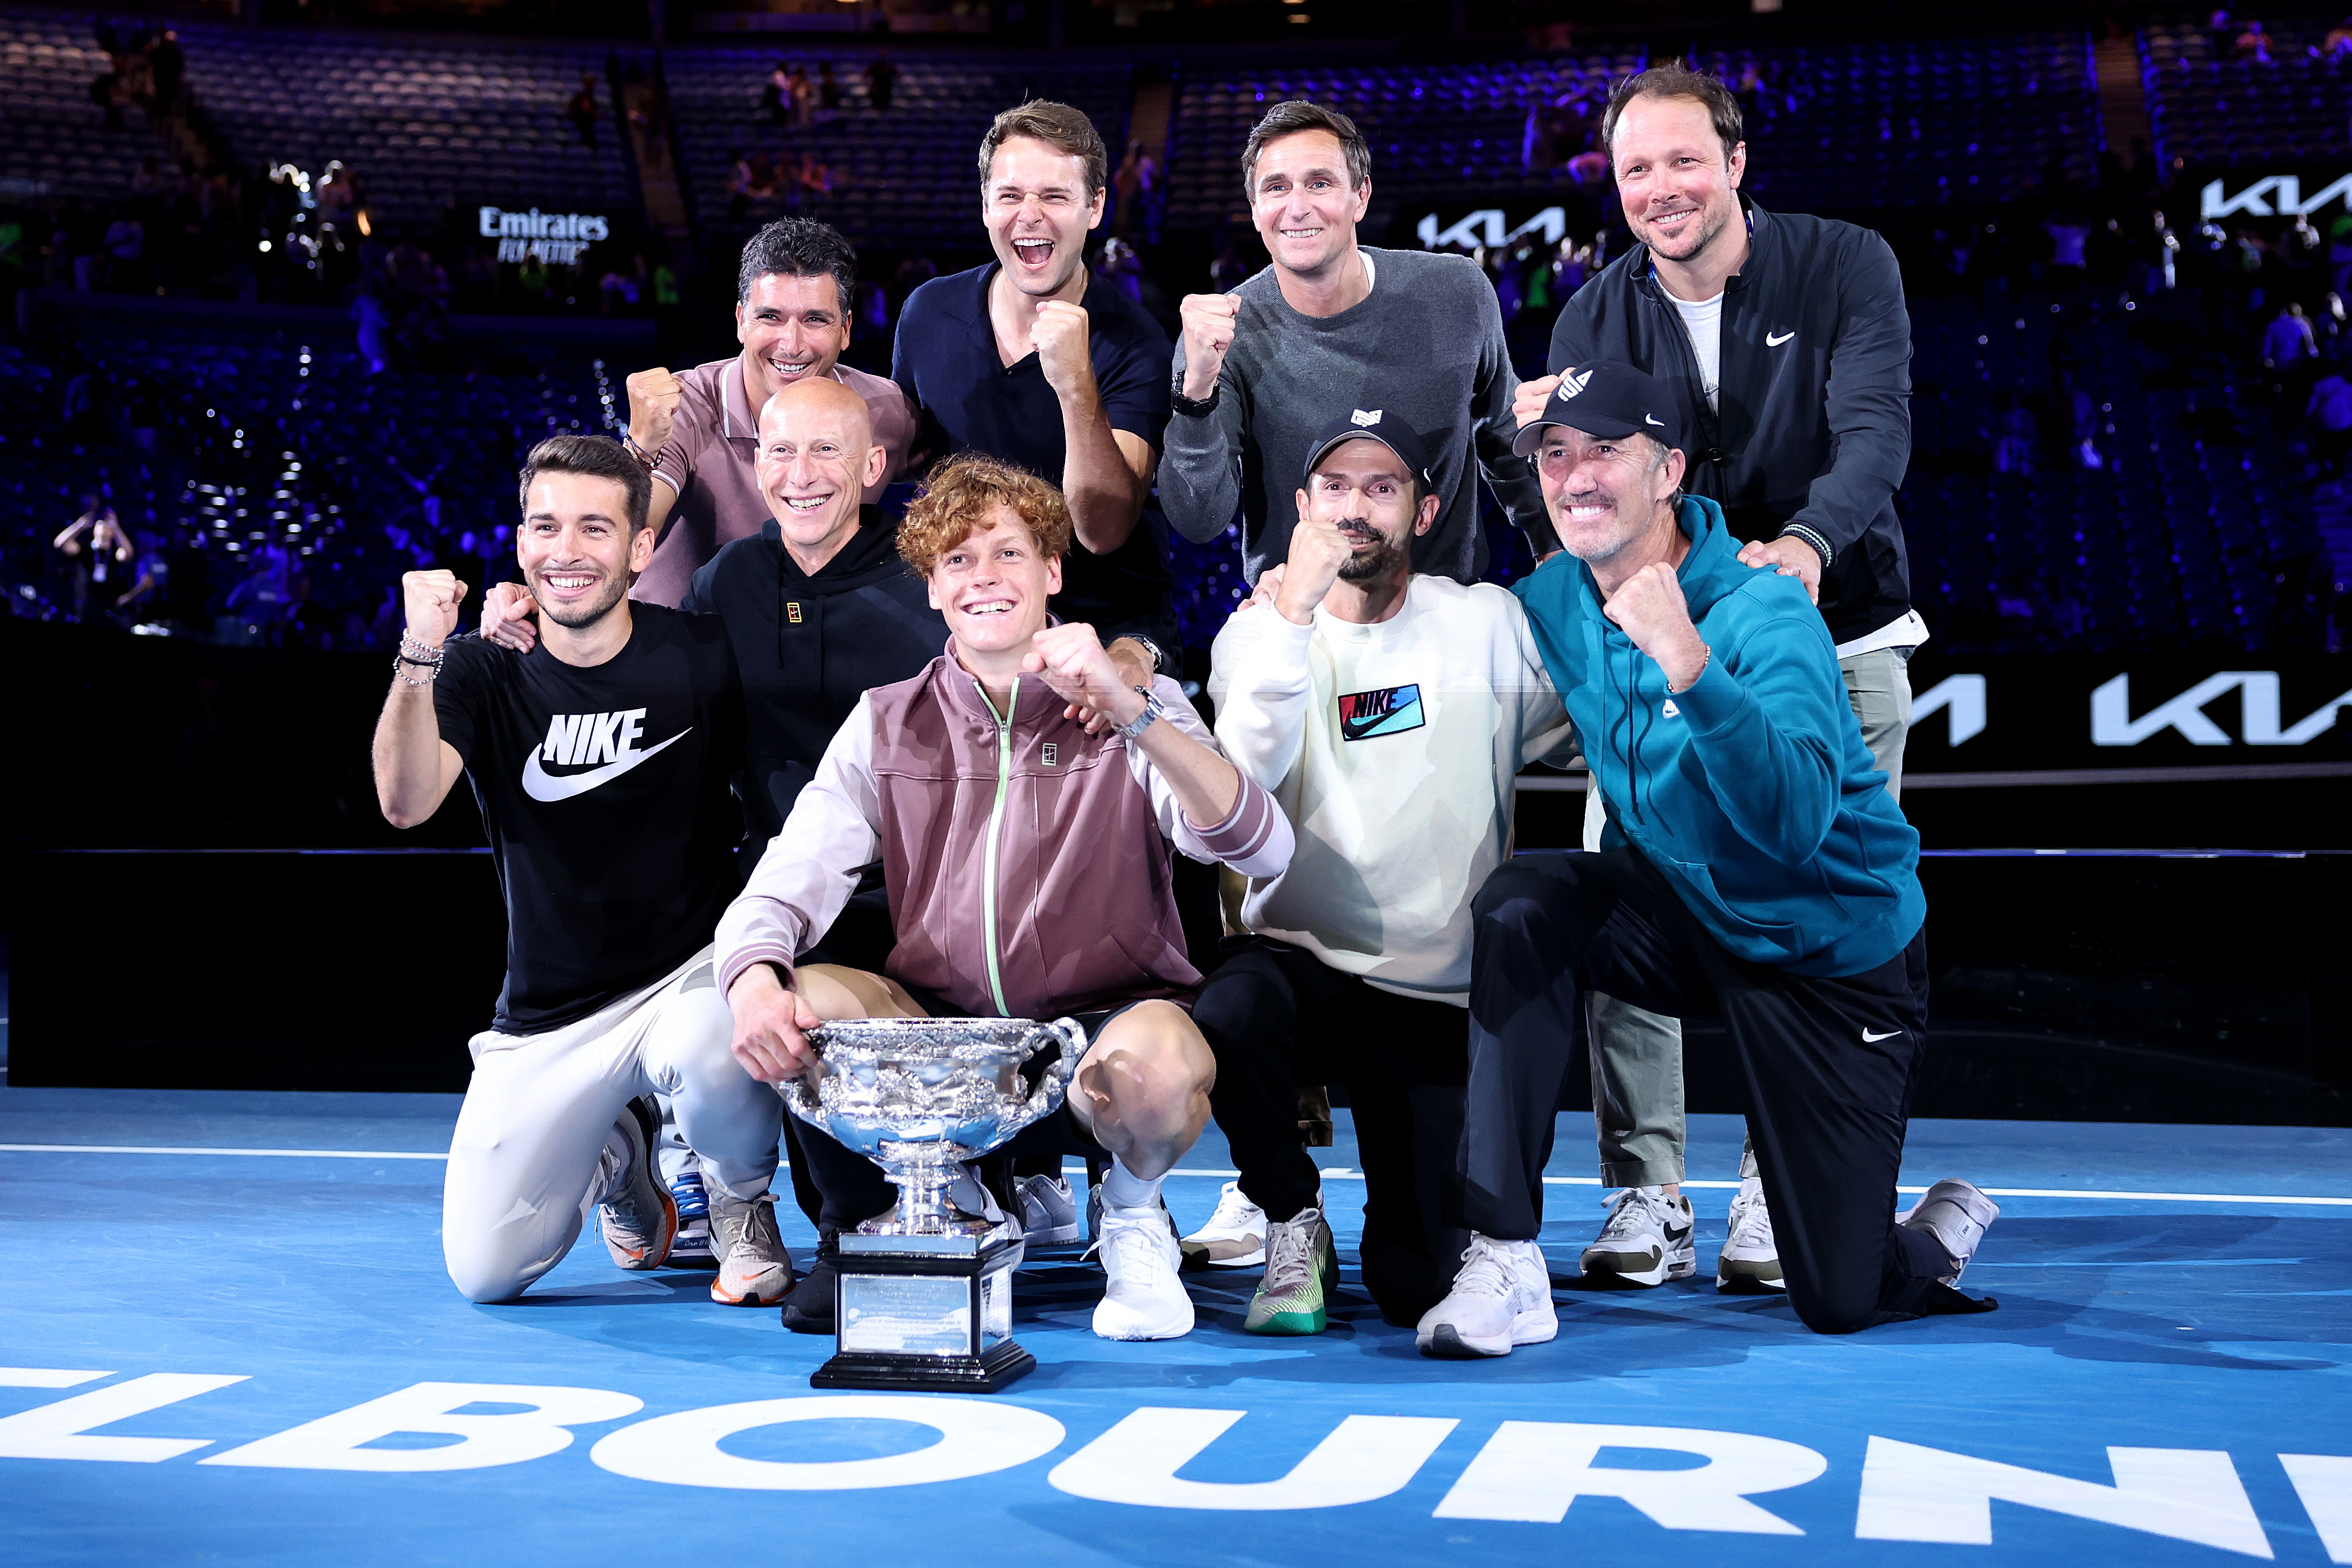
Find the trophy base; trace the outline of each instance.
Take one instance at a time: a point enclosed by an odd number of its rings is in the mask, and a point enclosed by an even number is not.
[[[1004,1387],[1034,1367],[1034,1358],[1010,1338],[1012,1276],[1024,1252],[1019,1241],[992,1240],[985,1235],[961,1229],[948,1235],[844,1233],[836,1266],[836,1352],[809,1381],[815,1387],[989,1393]]]
[[[839,1352],[809,1376],[814,1387],[899,1391],[995,1393],[1017,1381],[1036,1366],[1034,1356],[1010,1340],[1000,1342],[981,1356],[910,1356],[872,1352]]]

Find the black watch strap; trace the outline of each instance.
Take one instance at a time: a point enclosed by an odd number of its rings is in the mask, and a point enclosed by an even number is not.
[[[1213,390],[1206,399],[1192,399],[1182,395],[1181,379],[1175,388],[1171,389],[1171,405],[1174,413],[1192,417],[1202,417],[1212,413],[1218,405],[1222,390],[1222,380]]]

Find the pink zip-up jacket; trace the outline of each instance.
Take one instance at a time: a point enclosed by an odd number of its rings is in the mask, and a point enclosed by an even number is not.
[[[1227,820],[1202,829],[1187,821],[1171,786],[1141,752],[1115,733],[1089,737],[1040,677],[1021,677],[1003,717],[950,651],[912,679],[870,689],[844,723],[746,887],[722,916],[716,937],[722,990],[755,963],[773,963],[784,972],[832,926],[866,864],[882,861],[898,943],[885,972],[974,1015],[1047,1018],[1155,997],[1188,998],[1202,976],[1186,958],[1166,843],[1201,862],[1222,862],[1251,879],[1278,875],[1293,854],[1293,830],[1277,803],[1247,775]],[[1218,744],[1173,681],[1154,681],[1168,722],[1214,751]]]

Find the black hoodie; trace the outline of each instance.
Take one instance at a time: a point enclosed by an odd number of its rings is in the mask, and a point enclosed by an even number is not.
[[[738,663],[744,689],[748,783],[742,802],[755,852],[776,835],[843,721],[867,689],[911,679],[937,658],[948,634],[942,616],[929,605],[927,585],[897,556],[893,523],[878,508],[862,508],[859,527],[836,555],[813,576],[803,572],[785,548],[778,523],[771,518],[757,534],[730,542],[697,572],[680,608],[720,616]]]
[[[1751,226],[1751,251],[1740,272],[1727,279],[1720,330],[1719,412],[1709,408],[1686,327],[1655,277],[1648,247],[1637,245],[1576,291],[1559,317],[1549,354],[1550,372],[1600,359],[1630,363],[1665,383],[1678,400],[1687,440],[1687,491],[1717,501],[1735,539],[1769,540],[1790,531],[1830,549],[1818,606],[1836,643],[1853,641],[1903,617],[1911,608],[1906,552],[1894,501],[1910,457],[1909,325],[1896,258],[1878,234],[1853,225],[1805,215],[1769,215],[1740,197]]]

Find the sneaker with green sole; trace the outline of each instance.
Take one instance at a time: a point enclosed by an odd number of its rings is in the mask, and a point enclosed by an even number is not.
[[[1244,1331],[1262,1334],[1307,1335],[1322,1332],[1327,1325],[1327,1301],[1338,1286],[1339,1267],[1331,1233],[1319,1208],[1307,1208],[1287,1222],[1268,1222],[1265,1234],[1265,1273],[1250,1306],[1244,1325]]]

